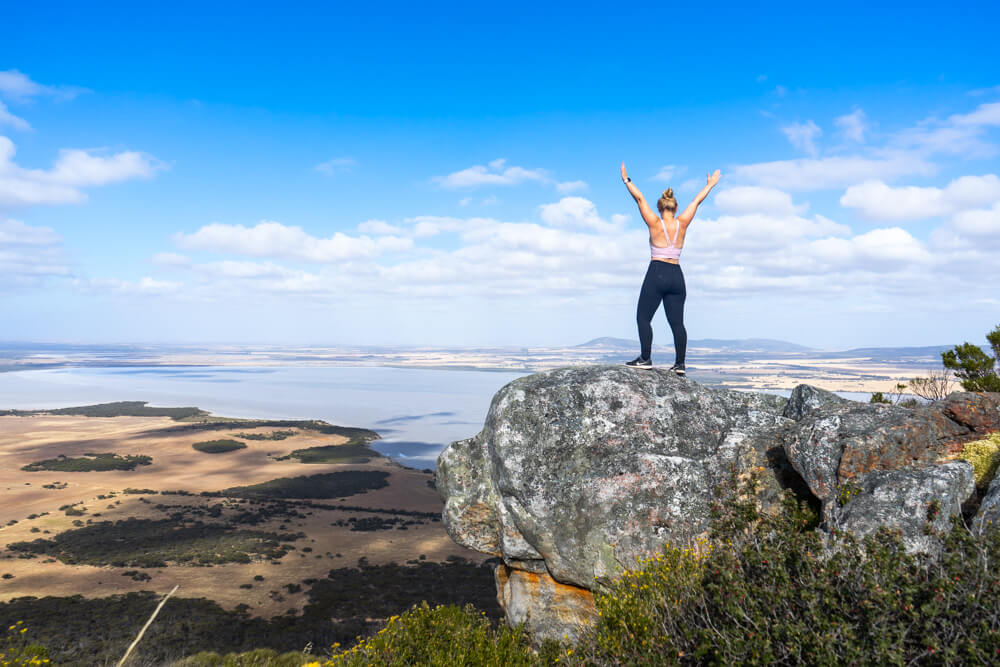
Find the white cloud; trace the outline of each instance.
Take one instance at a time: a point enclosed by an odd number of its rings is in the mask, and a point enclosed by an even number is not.
[[[51,246],[61,243],[61,238],[53,229],[46,227],[32,227],[18,220],[8,219],[0,222],[0,244],[7,246]]]
[[[115,278],[77,278],[72,280],[71,284],[80,291],[93,293],[108,292],[121,295],[154,296],[167,295],[179,292],[184,285],[180,282],[159,280],[146,276],[137,281],[122,280]]]
[[[405,222],[413,225],[411,233],[415,238],[423,238],[436,236],[442,233],[460,231],[466,228],[468,224],[464,219],[441,216],[419,216],[412,218],[408,218]]]
[[[810,120],[805,123],[795,123],[781,128],[786,137],[794,147],[805,152],[811,156],[817,156],[817,149],[815,145],[815,140],[823,131],[816,125],[814,121]]]
[[[10,126],[17,130],[26,131],[32,129],[29,123],[23,119],[12,114],[4,104],[0,101],[0,126],[5,125]]]
[[[169,252],[161,252],[153,255],[153,262],[164,266],[181,267],[186,267],[191,265],[192,261],[189,257],[175,253]]]
[[[1000,126],[1000,102],[983,103],[974,111],[967,114],[956,114],[949,117],[949,122],[959,126]]]
[[[860,109],[857,109],[849,114],[841,116],[835,119],[835,125],[839,128],[842,135],[849,140],[858,143],[865,143],[865,134],[868,128],[864,111]]]
[[[1000,201],[1000,181],[995,174],[981,176],[966,176],[953,180],[945,188],[908,186],[902,187],[891,187],[880,181],[867,181],[861,184],[849,187],[840,200],[842,206],[859,209],[860,213],[870,219],[886,221],[916,220],[947,215],[959,211]]]
[[[15,147],[9,138],[0,136],[0,206],[19,206],[37,204],[58,204],[81,202],[87,197],[79,188],[102,185],[138,178],[149,178],[164,165],[149,155],[133,151],[125,151],[109,155],[102,151],[88,151],[76,149],[62,149],[51,170],[25,169],[14,163]]]
[[[752,186],[738,186],[726,189],[718,193],[714,199],[714,203],[722,212],[733,215],[759,213],[768,215],[783,216],[796,215],[805,212],[808,208],[807,204],[795,205],[790,195],[778,189]]]
[[[852,241],[857,251],[862,257],[882,262],[907,262],[924,263],[931,257],[923,244],[906,231],[898,227],[876,229],[856,237]]]
[[[353,158],[349,157],[338,157],[319,164],[313,168],[317,171],[332,176],[341,173],[350,172],[357,164]]]
[[[301,272],[291,270],[279,265],[270,262],[262,263],[243,261],[225,260],[195,265],[194,269],[213,276],[231,278],[272,278],[279,277],[283,278],[295,275]]]
[[[62,100],[70,99],[81,93],[88,92],[85,88],[69,86],[52,86],[39,84],[26,75],[13,68],[12,70],[0,71],[0,95],[16,101],[25,101],[35,97],[51,97]]]
[[[383,235],[400,235],[404,232],[398,228],[382,220],[372,219],[360,223],[357,227],[358,231],[364,234]]]
[[[68,276],[71,272],[63,257],[62,238],[52,228],[30,226],[20,221],[10,219],[0,220],[0,285],[13,286],[35,285],[45,278],[53,276]]]
[[[335,262],[365,257],[372,257],[382,253],[409,249],[412,245],[411,239],[394,236],[380,236],[374,239],[367,236],[354,237],[338,232],[328,238],[318,238],[310,235],[297,226],[288,226],[272,221],[263,221],[252,227],[214,223],[205,226],[191,234],[177,233],[174,238],[177,244],[183,248],[262,257],[280,257],[318,263]]]
[[[723,261],[728,253],[739,251],[768,252],[782,253],[787,252],[789,242],[810,238],[830,236],[846,236],[850,234],[850,228],[817,214],[810,219],[795,215],[778,215],[757,212],[737,215],[722,215],[717,218],[700,221],[696,219],[697,231],[691,234],[698,239],[696,247],[702,247],[704,252],[714,255],[719,253],[719,260]],[[752,264],[754,260],[751,256],[747,261]]]
[[[617,221],[607,222],[598,215],[596,207],[590,200],[580,197],[565,197],[558,202],[540,206],[540,217],[547,224],[553,227],[589,229],[605,233],[612,233],[621,229],[622,225]]]
[[[974,236],[994,236],[995,240],[1000,240],[1000,202],[996,202],[990,209],[963,211],[955,215],[952,220],[952,225],[960,232]]]
[[[529,181],[545,183],[549,182],[550,178],[544,169],[527,169],[517,166],[505,167],[506,159],[498,159],[490,162],[488,166],[477,165],[434,179],[440,186],[449,189],[473,188],[488,185],[509,186]]]
[[[929,118],[889,136],[884,145],[866,149],[864,154],[818,157],[814,140],[820,129],[811,121],[782,128],[792,143],[814,156],[808,158],[739,165],[730,170],[730,175],[737,181],[789,190],[815,190],[844,187],[874,180],[885,182],[904,176],[931,176],[937,171],[937,165],[930,159],[936,155],[955,155],[965,158],[987,158],[998,154],[998,146],[987,139],[986,130],[1000,125],[1000,102],[983,103],[968,113],[951,115],[944,120]],[[837,118],[835,122],[844,138],[860,143],[865,140],[869,125],[863,112],[859,109],[850,114]]]
[[[933,118],[923,120],[915,127],[906,129],[895,136],[891,142],[895,145],[924,154],[937,153],[960,156],[966,158],[990,158],[998,153],[997,145],[984,138],[986,128],[1000,126],[1000,102],[980,104],[974,111],[964,114],[953,114],[943,121]]]
[[[935,170],[935,166],[912,154],[899,152],[887,153],[884,157],[838,156],[813,159],[798,159],[739,165],[730,170],[734,180],[743,180],[757,185],[782,189],[804,191],[843,187],[870,179],[885,179],[908,175],[931,175]]]
[[[100,150],[92,152],[78,149],[62,149],[51,171],[46,174],[45,178],[53,182],[73,186],[98,186],[137,178],[146,179],[152,177],[157,170],[163,168],[162,164],[145,154],[133,151],[126,151],[110,154]]]
[[[956,213],[943,225],[931,233],[931,242],[936,246],[951,249],[981,251],[987,249],[994,250],[1000,246],[1000,200],[988,208],[961,211]],[[991,265],[999,266],[992,255],[989,261]]]
[[[562,194],[567,194],[575,192],[585,191],[590,188],[587,183],[581,180],[574,180],[576,181],[561,182],[556,184],[556,190]]]
[[[668,182],[677,177],[685,173],[687,169],[686,166],[666,165],[662,167],[652,179],[663,182]]]

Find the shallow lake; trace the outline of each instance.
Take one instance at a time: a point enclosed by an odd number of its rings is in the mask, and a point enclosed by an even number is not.
[[[147,367],[112,368],[86,367],[0,373],[0,409],[54,408],[139,399],[161,407],[196,406],[219,416],[280,419],[321,419],[333,424],[369,428],[383,436],[372,447],[408,466],[433,469],[438,453],[451,441],[472,436],[481,430],[492,397],[502,386],[525,373],[410,369],[379,367]]]
[[[196,406],[219,416],[279,419],[321,419],[333,424],[373,429],[382,436],[372,447],[405,465],[418,468],[434,468],[437,456],[449,442],[475,435],[481,430],[491,399],[502,386],[526,373],[479,371],[411,369],[370,366],[361,367],[130,367],[65,368],[0,373],[0,409],[52,408],[141,399],[159,407]],[[868,394],[842,393],[845,398],[868,401]]]

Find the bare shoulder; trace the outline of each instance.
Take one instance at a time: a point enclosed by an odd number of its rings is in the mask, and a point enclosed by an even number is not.
[[[654,215],[643,215],[644,221],[650,229],[660,229],[660,219]]]

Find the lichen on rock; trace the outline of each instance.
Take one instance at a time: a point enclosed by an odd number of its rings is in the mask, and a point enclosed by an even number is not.
[[[755,502],[766,511],[777,507],[784,488],[821,507],[825,528],[849,529],[864,534],[882,525],[900,529],[912,550],[933,550],[931,538],[917,539],[928,520],[927,504],[934,502],[941,512],[930,521],[946,521],[973,492],[971,467],[965,462],[938,463],[971,435],[1000,427],[997,395],[956,394],[940,404],[916,409],[856,403],[811,386],[797,386],[789,399],[766,394],[711,388],[661,369],[641,371],[621,366],[585,366],[559,369],[518,378],[495,394],[481,433],[450,445],[439,457],[437,486],[445,502],[443,525],[457,543],[501,558],[496,575],[502,604],[511,623],[523,621],[537,637],[574,635],[589,613],[583,592],[600,590],[626,569],[662,550],[663,546],[692,543],[708,531],[719,486],[752,474],[762,482]],[[841,506],[840,491],[847,482],[860,491]]]

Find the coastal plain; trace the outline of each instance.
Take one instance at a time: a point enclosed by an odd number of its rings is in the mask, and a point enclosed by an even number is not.
[[[364,457],[349,437],[310,429],[251,425],[241,420],[228,429],[225,422],[184,423],[165,416],[91,416],[40,413],[0,416],[0,575],[0,603],[24,596],[71,596],[99,597],[145,590],[164,592],[179,584],[178,596],[209,599],[230,610],[242,604],[248,613],[266,618],[304,607],[304,581],[326,577],[331,568],[410,563],[444,563],[461,557],[477,563],[484,558],[452,543],[440,524],[441,503],[429,472],[405,468],[366,448]],[[165,557],[157,566],[143,566],[143,554],[110,555],[100,563],[101,553],[114,554],[114,550],[80,545],[88,530],[92,542],[127,541],[131,530],[162,529],[180,559],[186,547],[197,555],[184,562]],[[151,457],[151,463],[128,470],[24,470],[25,466],[39,462],[84,459],[94,453]],[[277,495],[252,491],[276,480],[307,480],[364,474],[378,483],[317,494],[279,489]],[[195,450],[195,442],[234,437],[246,447],[215,454]],[[255,540],[268,542],[268,535],[290,538],[259,549],[232,546],[225,533],[252,535]],[[336,460],[339,448],[347,454],[342,462],[305,463],[288,455],[296,451],[322,451],[326,460]],[[213,551],[246,554],[243,562],[226,562]],[[172,543],[170,535],[193,531],[190,542]],[[80,544],[58,542],[59,536],[78,534]],[[211,533],[215,526],[229,526],[224,532]]]
[[[0,344],[0,371],[11,371],[74,367],[278,367],[375,366],[420,369],[495,371],[534,373],[565,366],[624,363],[638,352],[638,342],[605,336],[577,345],[545,347],[430,347],[349,346],[335,347],[223,345],[203,346]],[[948,346],[821,350],[784,341],[765,339],[705,340],[691,339],[687,347],[688,374],[701,383],[733,389],[787,391],[802,383],[833,391],[867,393],[892,390],[896,384],[941,368],[941,354]],[[657,346],[654,338],[653,364],[670,366],[674,358],[672,346]]]

